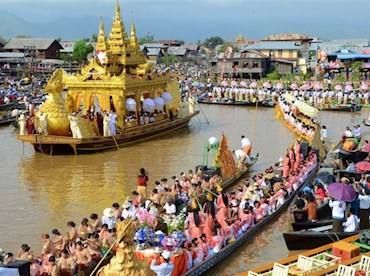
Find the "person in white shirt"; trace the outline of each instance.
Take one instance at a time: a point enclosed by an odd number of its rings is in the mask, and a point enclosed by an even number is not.
[[[326,126],[322,126],[322,127],[320,131],[320,140],[324,142],[326,142],[328,138],[328,129],[327,131]]]
[[[252,146],[250,140],[243,135],[241,137],[241,149],[248,155],[250,155],[251,150]]]
[[[150,267],[151,270],[156,273],[157,276],[171,276],[174,269],[174,265],[171,261],[170,263],[171,252],[166,250],[161,254],[165,262],[159,265],[156,264],[157,260],[158,256],[159,258],[159,253],[155,253],[156,258],[152,260]]]
[[[353,208],[351,208],[348,214],[348,217],[346,222],[345,223],[345,232],[353,232],[357,230],[358,226],[359,219],[354,213],[354,212]]]
[[[345,137],[350,138],[348,137],[353,137],[353,136],[352,132],[348,126],[347,125],[346,130],[344,134]]]
[[[251,164],[252,162],[249,156],[242,150],[238,149],[239,150],[234,150],[233,152],[238,160],[237,167],[237,168],[241,170],[245,168],[245,165]]]
[[[360,201],[359,205],[359,209],[360,223],[359,227],[361,230],[364,229],[368,229],[369,227],[369,219],[370,211],[369,213],[370,207],[370,191],[369,189],[365,189],[364,194],[360,194],[358,197]]]
[[[332,231],[335,232],[343,232],[343,221],[345,217],[344,215],[345,213],[346,207],[346,203],[343,201],[336,200],[332,198],[329,201],[329,205],[332,209],[333,228]]]
[[[169,198],[168,197],[167,202],[163,207],[165,211],[166,214],[171,215],[175,215],[176,211],[176,207],[173,202],[173,198]]]

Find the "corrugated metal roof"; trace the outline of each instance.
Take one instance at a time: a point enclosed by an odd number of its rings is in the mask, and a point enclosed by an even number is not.
[[[147,53],[148,56],[155,56],[162,52],[160,48],[147,48],[148,52]]]
[[[181,46],[191,51],[197,51],[199,49],[199,45],[197,44],[185,44]]]
[[[256,51],[244,49],[242,52],[237,52],[227,53],[226,58],[227,59],[248,59],[246,58],[261,59],[268,58],[267,56],[260,53]],[[224,53],[220,53],[217,57],[219,60],[224,58]]]
[[[302,48],[294,44],[294,42],[273,41],[261,41],[263,42],[256,43],[242,48],[243,51],[243,49],[262,50],[298,50],[302,49]]]
[[[155,43],[151,43],[149,44],[144,44],[142,45],[148,48],[148,49],[151,48],[167,48],[169,47],[164,45],[164,44]]]
[[[167,49],[167,53],[170,55],[183,56],[186,54],[187,49],[182,47],[168,47]]]
[[[49,48],[53,43],[53,42],[57,40],[49,38],[48,38],[12,38],[4,47],[3,49],[23,49],[30,46],[35,47],[35,49],[40,50],[45,50]],[[62,49],[62,46],[58,43],[60,45],[60,49]]]

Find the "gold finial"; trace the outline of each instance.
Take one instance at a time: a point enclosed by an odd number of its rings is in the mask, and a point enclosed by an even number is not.
[[[217,190],[216,188],[217,192],[221,193],[223,190],[222,186],[219,184],[217,186]]]
[[[193,198],[192,201],[191,206],[192,210],[194,210],[198,208],[198,206],[197,202],[195,198]]]
[[[102,17],[100,18],[99,31],[99,35],[104,35],[105,37],[104,25]]]

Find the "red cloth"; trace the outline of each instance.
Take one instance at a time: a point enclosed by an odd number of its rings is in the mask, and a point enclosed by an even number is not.
[[[148,176],[139,175],[137,179],[138,179],[138,186],[147,186]]]

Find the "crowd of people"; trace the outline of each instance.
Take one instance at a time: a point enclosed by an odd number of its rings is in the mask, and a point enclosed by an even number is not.
[[[149,195],[147,189],[149,182],[149,174],[144,168],[140,169],[140,173],[137,178],[138,182],[137,190],[133,191],[131,196],[124,201],[122,205],[114,203],[111,208],[104,209],[102,217],[94,213],[87,218],[83,218],[79,224],[70,221],[66,224],[67,228],[64,234],[58,229],[52,229],[50,233],[42,233],[43,246],[41,252],[35,253],[28,244],[23,244],[17,255],[7,258],[6,264],[14,259],[31,261],[31,275],[72,275],[77,271],[83,270],[99,261],[109,247],[115,243],[117,237],[115,225],[117,221],[131,219],[133,224],[137,226],[137,215],[139,210],[145,209],[153,213],[155,220],[155,229],[167,233],[168,229],[164,222],[165,218],[172,218],[182,212],[185,216],[183,233],[187,240],[181,245],[188,256],[187,270],[197,265],[218,252],[226,245],[233,242],[266,216],[272,213],[283,204],[286,198],[303,183],[317,163],[317,158],[313,150],[307,158],[303,158],[301,151],[297,149],[296,159],[292,162],[287,153],[286,160],[290,160],[288,166],[286,161],[278,162],[263,173],[258,174],[249,179],[245,179],[242,185],[238,186],[236,190],[226,192],[220,187],[221,179],[218,173],[206,178],[200,169],[194,173],[190,170],[186,173],[175,176],[169,181],[165,178],[154,182],[154,187]],[[150,268],[158,274],[173,269],[174,264],[170,262],[171,256],[175,253],[164,250],[161,255],[166,262],[158,265],[156,257],[151,263]],[[172,275],[168,273],[158,275]]]

